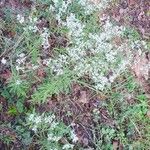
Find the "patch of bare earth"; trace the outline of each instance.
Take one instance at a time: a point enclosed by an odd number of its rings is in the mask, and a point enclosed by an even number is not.
[[[137,81],[143,88],[147,94],[147,95],[150,99],[150,53],[148,52],[146,53],[145,53],[142,55],[141,56],[138,54],[135,55],[134,62],[131,68],[131,69],[135,76]]]
[[[137,29],[141,34],[144,39],[149,39],[150,35],[150,1],[148,0],[120,0],[119,4],[117,6],[113,7],[110,8],[110,13],[115,20],[123,24],[128,25],[132,27]]]
[[[114,127],[114,122],[113,120],[106,109],[101,106],[101,104],[105,101],[105,97],[98,95],[97,95],[87,88],[81,86],[77,84],[73,84],[72,87],[71,93],[68,95],[64,95],[54,96],[50,99],[46,105],[44,104],[42,108],[41,106],[39,111],[43,110],[44,111],[52,111],[56,114],[58,118],[64,122],[65,124],[70,125],[74,130],[79,140],[78,142],[84,147],[88,147],[89,146],[94,147],[94,145],[92,142],[93,135],[92,130],[95,125],[99,122],[101,124],[108,125],[106,126]],[[95,121],[95,113],[98,113],[98,120]]]

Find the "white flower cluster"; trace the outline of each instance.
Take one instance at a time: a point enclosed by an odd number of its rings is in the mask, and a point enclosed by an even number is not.
[[[30,17],[28,18],[24,19],[26,18],[21,14],[18,14],[17,16],[17,20],[20,24],[24,24],[27,23],[28,25],[22,29],[24,29],[24,31],[30,31],[34,32],[34,33],[38,31],[38,29],[36,25],[38,18],[36,17],[31,16],[33,15],[28,16]],[[36,9],[32,10],[35,11],[35,10]]]
[[[50,141],[57,142],[63,137],[59,136],[56,136],[52,133],[49,133],[48,136],[47,140]]]
[[[48,49],[50,46],[49,39],[48,39],[50,34],[48,29],[46,28],[43,29],[45,30],[41,33],[40,37],[41,35],[42,41],[42,45],[44,49]]]
[[[131,50],[136,48],[140,49],[140,41],[135,41],[137,42],[132,43],[127,39],[122,39],[122,36],[125,30],[125,27],[116,25],[112,23],[110,18],[104,15],[102,17],[101,21],[103,22],[101,26],[101,30],[96,33],[88,29],[88,23],[85,21],[79,20],[80,16],[74,12],[69,10],[69,8],[76,3],[84,9],[85,13],[84,15],[88,15],[95,11],[100,11],[108,6],[111,0],[100,0],[100,2],[96,2],[93,0],[80,0],[76,1],[68,0],[66,1],[52,0],[53,3],[50,5],[49,9],[56,18],[60,26],[62,26],[68,29],[68,33],[65,35],[69,40],[68,44],[69,46],[65,48],[65,54],[60,54],[54,58],[46,59],[47,60],[42,60],[44,65],[49,66],[55,75],[62,75],[64,72],[64,68],[70,68],[78,77],[82,77],[86,74],[93,82],[93,86],[99,90],[103,90],[113,82],[126,68],[131,63],[133,55]],[[50,31],[45,28],[41,31],[39,31],[42,41],[42,45],[45,50],[50,47],[49,39]],[[35,31],[37,31],[36,26],[37,18],[29,17],[29,22],[35,27]],[[146,48],[146,45],[143,41],[142,43]]]
[[[113,0],[100,0],[100,2],[99,2],[97,7],[98,7],[99,10],[103,10],[109,6],[112,1]]]
[[[53,142],[58,142],[61,138],[62,140],[63,135],[59,136],[61,135],[58,136],[57,134],[56,136],[54,132],[51,131],[56,128],[57,124],[56,126],[52,126],[55,127],[50,131],[52,132],[48,133],[48,137],[47,140]],[[77,136],[72,129],[70,132],[70,137],[73,143],[75,143],[79,140]],[[62,149],[73,149],[74,145],[69,143],[67,143],[63,145]]]
[[[17,55],[16,64],[17,62],[16,69],[17,71],[21,71],[20,70],[24,72],[25,70],[25,66],[24,68],[26,61],[26,57],[24,53],[20,53],[22,54]]]
[[[60,18],[64,15],[63,14],[67,12],[68,7],[71,2],[71,0],[63,1],[56,0],[52,0],[54,4],[55,5],[50,5],[49,10],[53,12],[53,13],[56,12],[58,12],[56,14],[56,18],[59,24],[62,24],[62,19]]]
[[[89,15],[90,14],[97,10],[101,11],[101,10],[106,8],[110,5],[108,4],[113,0],[99,0],[101,1],[95,0],[79,0],[78,2],[82,7],[83,9],[84,7],[85,14]]]
[[[38,134],[38,131],[39,133],[41,129],[44,130],[44,128],[47,132],[47,140],[50,142],[57,142],[61,139],[62,139],[64,135],[71,135],[68,138],[72,140],[73,143],[76,143],[78,140],[78,138],[74,131],[69,128],[66,126],[63,127],[60,123],[61,122],[56,121],[55,116],[54,114],[48,115],[45,114],[39,115],[35,113],[28,115],[27,121],[30,126],[30,127],[34,132]],[[73,149],[74,145],[69,143],[69,142],[65,144],[62,147],[62,149],[66,150],[71,149]],[[61,130],[61,134],[56,132],[56,131],[60,130]],[[64,129],[64,133],[63,131]]]
[[[35,70],[39,68],[39,65],[31,64],[33,63],[29,62],[27,64],[27,57],[25,53],[21,53],[17,55],[16,62],[16,66],[15,67],[18,72],[21,71],[24,73],[26,72],[24,71],[30,71]]]
[[[64,145],[63,145],[62,149],[64,150],[68,150],[73,149],[74,145],[69,143],[68,143]]]
[[[84,25],[82,24],[81,23],[77,18],[76,20],[75,14],[72,13],[66,18],[66,22],[62,24],[65,25],[69,30],[69,31],[68,35],[73,37],[77,37],[75,38],[83,36],[83,33]]]
[[[4,57],[1,59],[1,63],[5,65],[7,62],[7,61]]]
[[[111,84],[114,80],[120,73],[126,69],[126,65],[128,65],[129,64],[132,57],[130,49],[130,46],[126,43],[121,43],[121,45],[117,45],[117,44],[112,42],[115,37],[117,37],[121,38],[123,32],[124,32],[125,28],[121,26],[117,26],[112,24],[109,19],[106,22],[103,26],[103,31],[102,31],[98,33],[89,33],[89,35],[88,39],[83,41],[84,31],[83,32],[84,25],[81,25],[80,21],[76,18],[74,14],[69,14],[71,15],[67,17],[65,26],[66,25],[70,30],[69,31],[70,43],[74,43],[74,46],[68,47],[66,49],[67,55],[62,54],[58,56],[58,59],[53,60],[52,59],[50,63],[51,65],[51,69],[58,75],[63,73],[63,66],[65,66],[71,64],[73,65],[72,69],[76,74],[77,76],[81,77],[85,75],[87,75],[93,80],[95,88],[99,90],[103,90],[106,86],[110,86]],[[64,57],[66,61],[60,61],[60,57]],[[124,54],[127,50],[128,52],[126,55]]]
[[[51,60],[52,63],[51,68],[53,70],[56,75],[61,75],[65,72],[63,72],[64,67],[68,64],[67,57],[68,56],[62,55],[58,55],[60,56],[56,59]]]
[[[22,54],[19,54],[17,60],[15,61],[19,64],[24,64],[26,60],[25,54],[24,53],[20,53]]]
[[[19,85],[23,82],[21,80],[16,80],[16,85]]]
[[[49,39],[48,39],[50,35],[49,29],[47,28],[39,29],[37,26],[38,22],[38,18],[35,16],[33,16],[32,14],[28,17],[27,21],[29,21],[25,23],[27,23],[26,27],[22,28],[25,30],[23,31],[35,33],[38,32],[40,34],[41,42],[42,42],[41,45],[42,45],[44,49],[48,49],[50,46]],[[34,7],[32,11],[35,12],[36,12],[36,10]],[[20,15],[19,16],[20,18]]]
[[[56,18],[58,21],[59,22],[61,23],[62,22],[61,18],[63,15],[63,13],[66,13],[68,8],[69,7],[71,3],[76,3],[84,9],[85,14],[88,15],[92,13],[97,10],[101,10],[106,8],[110,5],[108,4],[113,0],[99,0],[101,1],[95,0],[82,0],[74,1],[70,0],[62,1],[56,0],[52,0],[54,4],[55,5],[50,5],[49,10],[53,12],[56,11],[57,11]]]
[[[24,28],[24,31],[30,31],[34,33],[36,33],[38,31],[38,27],[36,25],[38,18],[37,17],[33,17],[31,14],[28,19],[28,23],[27,21],[28,25]]]
[[[79,140],[79,139],[73,130],[71,132],[71,138],[74,144],[75,143]]]
[[[19,14],[17,15],[17,19],[21,25],[22,24],[25,22],[25,19],[23,15]]]
[[[38,128],[41,128],[42,125],[47,124],[52,126],[53,129],[57,124],[56,122],[55,124],[54,118],[55,120],[55,115],[54,114],[47,116],[43,114],[41,115],[34,114],[30,114],[28,118],[28,121],[31,126],[32,130],[35,132],[37,132]]]
[[[68,63],[67,59],[69,58],[65,55],[60,55],[56,58],[58,59],[45,59],[43,60],[43,64],[50,67],[54,73],[54,74],[59,75],[61,75],[65,72],[63,72],[64,68]]]
[[[93,3],[88,0],[79,0],[79,2],[78,2],[82,7],[83,9],[84,7],[84,10],[87,15],[92,13],[92,12],[96,10],[96,8],[94,4],[95,3]]]

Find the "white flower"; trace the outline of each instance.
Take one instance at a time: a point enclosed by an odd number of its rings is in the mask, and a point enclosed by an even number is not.
[[[37,131],[37,126],[35,125],[32,129],[36,134]]]
[[[51,128],[52,130],[56,128],[59,123],[57,122],[52,122],[51,124]]]
[[[52,5],[50,5],[49,10],[53,12],[55,9]]]
[[[69,30],[69,36],[78,37],[82,36],[83,34],[83,30],[85,26],[82,24],[81,23],[77,18],[76,20],[75,14],[71,13],[67,18],[66,21],[66,25]]]
[[[49,132],[47,140],[52,141],[53,137],[53,135],[54,134],[50,133]]]
[[[24,64],[26,60],[25,54],[23,53],[22,53],[17,56],[20,58],[16,59],[16,61],[20,66],[20,64]]]
[[[55,122],[51,122],[55,119],[55,115],[53,114],[44,118],[45,123],[51,123],[51,127],[54,123]]]
[[[22,58],[25,57],[25,54],[23,53],[19,54],[18,56]]]
[[[38,30],[37,26],[35,24],[34,26],[30,25],[29,27],[28,25],[28,29],[34,33],[36,33]]]
[[[143,40],[141,41],[144,48],[147,49],[148,49],[148,44],[144,41]]]
[[[1,61],[2,64],[6,64],[7,62],[7,60],[3,57]]]
[[[16,65],[16,70],[19,71],[20,70],[24,72],[25,71],[25,67],[21,67],[18,65]]]
[[[16,80],[16,85],[19,85],[23,82],[21,80]]]
[[[111,50],[110,52],[106,53],[106,58],[108,62],[114,62],[116,57],[117,53],[118,52],[114,51]]]
[[[26,57],[22,57],[24,58],[19,58],[15,61],[19,64],[24,64],[26,59]]]
[[[95,108],[94,107],[93,112],[96,116],[97,115],[100,114],[99,109]]]
[[[38,69],[39,66],[37,65],[32,64],[32,69],[34,70]]]
[[[87,0],[79,0],[78,3],[79,5],[80,3],[80,5],[85,7],[87,4]]]
[[[77,136],[74,132],[75,131],[71,131],[71,138],[74,143],[76,143],[78,141],[78,137]]]
[[[29,16],[29,19],[30,23],[36,23],[38,19],[37,17]]]
[[[50,36],[48,29],[44,28],[44,30],[42,34],[41,35],[42,41],[42,45],[44,49],[48,49],[50,47],[49,38],[49,34]]]
[[[98,90],[102,90],[100,91],[104,90],[104,85],[103,85],[100,83],[96,83],[95,88]]]
[[[22,63],[21,59],[17,59],[16,61],[19,65],[20,64]]]
[[[51,62],[51,59],[44,59],[43,62],[44,65],[49,66]]]
[[[54,136],[52,140],[53,141],[57,142],[63,137],[58,137],[60,136],[56,137],[58,136]]]
[[[97,6],[96,8],[96,4],[95,6],[94,3],[93,3],[88,0],[79,0],[78,3],[79,4],[81,5],[84,10],[86,15],[88,15],[92,13],[92,12],[96,10]]]
[[[41,116],[36,116],[38,117],[35,117],[34,121],[37,125],[38,124],[42,122],[42,120]]]
[[[52,114],[51,117],[53,119],[55,119],[56,118],[54,114]]]
[[[62,75],[64,73],[63,69],[59,69],[57,70],[53,70],[56,71],[57,76]]]
[[[55,136],[51,133],[49,133],[48,136],[47,140],[52,141],[58,142],[62,137],[56,136]]]
[[[29,119],[28,117],[29,121],[33,121],[35,116],[33,115],[35,114],[30,114]]]
[[[55,7],[57,7],[59,2],[59,0],[52,0],[54,3]]]
[[[61,148],[65,150],[72,149],[73,149],[74,145],[69,143],[66,144]]]
[[[49,42],[50,41],[46,40],[42,43],[44,49],[48,49],[50,46]]]
[[[113,74],[113,75],[109,77],[109,80],[111,83],[115,81],[114,80],[117,76],[117,74]]]
[[[18,14],[17,17],[17,19],[21,24],[24,23],[25,19],[23,18],[25,17],[20,14]]]

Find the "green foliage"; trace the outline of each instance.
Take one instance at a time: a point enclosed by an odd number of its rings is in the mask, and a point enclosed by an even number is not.
[[[140,35],[137,30],[129,27],[127,28],[126,29],[124,33],[125,37],[126,36],[130,39],[134,41],[139,40],[141,39]]]
[[[1,132],[0,134],[0,140],[4,142],[3,143],[7,145],[11,144],[12,141],[13,143],[13,138],[11,136],[2,134]]]
[[[11,106],[8,110],[7,114],[8,113],[10,115],[14,116],[18,114],[17,109],[15,106]]]
[[[36,64],[37,62],[38,57],[39,59],[40,54],[39,50],[41,46],[41,38],[39,38],[39,36],[34,33],[34,34],[31,32],[27,32],[26,30],[25,35],[25,44],[28,51],[27,52],[28,54],[31,58],[32,63]]]
[[[19,101],[17,101],[16,106],[19,113],[23,113],[24,109],[24,105],[23,102]]]
[[[56,119],[54,114],[46,113],[42,113],[44,114],[40,115],[35,112],[34,111],[31,115],[30,113],[27,119],[27,126],[34,131],[34,133],[36,140],[41,147],[41,149],[46,149],[44,150],[53,149],[61,150],[65,148],[63,148],[67,143],[67,146],[71,147],[68,149],[73,149],[73,147],[74,145],[69,142],[72,140],[73,140],[73,133],[71,132],[71,128],[65,125],[63,122],[59,121]],[[63,139],[65,140],[65,143],[61,143],[62,138]]]
[[[149,144],[144,143],[150,138],[149,133],[147,130],[149,125],[148,120],[149,120],[146,116],[149,107],[148,102],[148,100],[145,94],[141,94],[144,92],[139,90],[140,88],[135,82],[133,78],[128,74],[125,75],[126,79],[126,82],[124,82],[120,85],[118,82],[118,86],[114,86],[116,87],[114,91],[111,90],[106,92],[109,94],[107,101],[103,102],[102,106],[99,107],[108,111],[109,116],[106,116],[106,121],[107,123],[107,119],[115,124],[114,127],[110,122],[110,125],[105,124],[105,120],[104,122],[99,118],[100,114],[98,113],[99,114],[94,113],[94,120],[96,124],[92,129],[93,133],[93,143],[94,143],[97,150],[101,149],[103,150],[107,149],[109,150],[113,149],[113,141],[118,141],[121,145],[122,143],[123,148],[127,150],[130,149],[147,149]],[[135,140],[135,136],[136,136],[141,138]],[[100,136],[94,136],[98,134]]]
[[[108,149],[109,150],[113,150],[112,140],[115,138],[116,134],[116,133],[115,129],[112,128],[108,126],[104,125],[100,125],[96,124],[96,128],[95,126],[92,131],[93,131],[93,141],[92,141],[95,146],[95,149],[97,150],[101,149],[102,150]],[[98,137],[95,136],[98,134]]]
[[[21,141],[25,149],[25,147],[27,147],[32,143],[33,137],[30,130],[26,127],[24,122],[22,120],[22,123],[19,122],[18,124],[20,125],[15,125],[14,129],[16,132],[18,136],[18,137]]]
[[[15,94],[19,97],[26,97],[27,95],[27,91],[28,93],[29,87],[30,87],[28,82],[24,79],[21,79],[21,76],[17,73],[19,72],[13,71],[13,73],[8,83],[8,86],[9,92]]]
[[[53,95],[54,94],[58,94],[62,92],[68,92],[69,90],[69,88],[73,80],[71,73],[67,72],[65,74],[47,79],[45,81],[41,86],[40,84],[37,90],[32,96],[33,103],[34,102],[42,103],[46,102],[47,98]]]

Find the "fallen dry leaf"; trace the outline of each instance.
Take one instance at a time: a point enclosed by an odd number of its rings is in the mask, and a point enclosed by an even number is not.
[[[118,36],[117,36],[112,39],[112,43],[118,46],[120,46],[122,43],[122,39]]]
[[[141,57],[138,53],[135,57],[134,63],[132,67],[132,69],[136,76],[139,81],[143,79],[148,80],[149,79],[150,65],[150,61],[147,57],[146,54],[142,56]]]
[[[87,138],[83,138],[82,140],[85,146],[87,146],[89,144],[89,140]]]
[[[82,87],[78,84],[73,84],[72,87],[72,92],[75,96],[76,95],[80,92],[81,88]]]
[[[113,150],[117,150],[119,145],[119,142],[115,140],[114,142],[113,140]]]
[[[138,53],[135,57],[135,60],[131,68],[132,68],[132,70],[134,73],[137,81],[143,88],[149,98],[150,90],[150,81],[149,83],[150,75],[150,53],[145,53],[145,54],[141,56]]]
[[[101,101],[105,101],[107,98],[107,96],[102,93],[101,94],[97,94],[97,99]]]
[[[138,4],[138,1],[136,0],[128,0],[128,4],[130,5],[134,5]]]
[[[3,71],[4,72],[0,74],[0,78],[5,79],[7,81],[11,76],[11,72],[7,69]]]
[[[147,117],[150,118],[150,110],[148,111],[147,112]]]
[[[20,4],[19,0],[9,0],[9,4],[10,3],[12,8],[14,9],[19,7],[20,5]]]
[[[79,103],[80,102],[84,104],[88,103],[88,101],[87,92],[85,91],[80,91]]]
[[[41,78],[45,77],[46,74],[45,71],[41,68],[37,70],[37,73],[38,77],[43,77]]]

